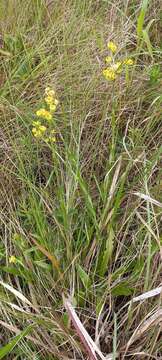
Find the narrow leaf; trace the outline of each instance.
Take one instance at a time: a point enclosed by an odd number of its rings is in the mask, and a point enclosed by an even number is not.
[[[148,51],[150,55],[152,58],[153,60],[153,54],[151,42],[147,31],[145,28],[142,32],[143,34],[143,38],[147,46]]]
[[[36,309],[30,301],[19,291],[14,288],[8,284],[3,282],[4,281],[0,281],[0,283],[2,286],[13,294],[14,294],[14,296],[18,297],[22,302],[28,305],[34,309],[35,311],[35,312],[39,313],[38,309]]]
[[[106,360],[105,356],[102,353],[98,347],[92,339],[81,322],[74,309],[70,301],[63,296],[63,299],[64,305],[69,315],[74,327],[75,327],[77,333],[81,340],[84,345],[85,348],[89,355],[90,360],[97,360],[96,352],[102,360]],[[112,359],[111,356],[110,359]]]
[[[33,325],[30,325],[19,334],[15,337],[7,344],[0,349],[0,359],[2,359],[11,352],[21,339],[27,335],[31,330],[33,327]]]
[[[152,297],[159,295],[162,293],[162,286],[155,288],[138,296],[132,299],[134,300],[131,301],[136,302],[141,301],[149,298]]]
[[[137,20],[137,34],[139,38],[142,36],[142,33],[144,22],[145,17],[147,9],[149,2],[149,0],[143,0],[142,3],[141,10],[139,16]]]
[[[82,282],[84,287],[85,287],[85,289],[89,288],[91,284],[89,276],[79,264],[77,267],[77,270],[80,278]]]
[[[51,262],[54,268],[56,268],[59,273],[61,272],[60,269],[59,262],[56,258],[54,254],[51,254],[41,245],[33,238],[31,239],[38,248]]]

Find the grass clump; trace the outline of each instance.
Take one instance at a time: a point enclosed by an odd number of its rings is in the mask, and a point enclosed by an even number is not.
[[[0,260],[1,275],[0,282],[1,341],[0,358],[13,359],[83,359],[148,358],[161,359],[162,347],[160,325],[162,316],[161,301],[161,266],[162,252],[161,229],[161,156],[162,152],[161,109],[162,96],[161,45],[160,35],[162,27],[160,8],[147,1],[114,2],[73,0],[65,1],[41,1],[18,0],[6,2],[2,0],[0,6],[1,29],[0,50],[0,117],[1,129],[0,200],[1,208],[0,223],[1,227]]]

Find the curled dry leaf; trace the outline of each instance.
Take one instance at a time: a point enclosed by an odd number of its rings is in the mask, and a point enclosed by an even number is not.
[[[81,322],[74,309],[70,301],[63,296],[63,299],[64,305],[67,311],[75,329],[79,337],[83,344],[86,351],[89,356],[90,360],[97,360],[97,358],[96,354],[101,358],[99,359],[105,360],[107,359],[102,353],[90,336]],[[111,357],[107,358],[110,360],[113,358]]]

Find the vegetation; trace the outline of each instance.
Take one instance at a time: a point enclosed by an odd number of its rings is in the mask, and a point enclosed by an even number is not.
[[[162,41],[162,13],[160,9],[160,0],[114,0],[0,0],[1,37],[0,42],[0,122],[1,128],[0,149],[0,237],[0,315],[1,341],[0,358],[19,360],[82,359],[162,359],[162,335],[161,331],[162,311],[161,295],[162,253],[162,106]]]

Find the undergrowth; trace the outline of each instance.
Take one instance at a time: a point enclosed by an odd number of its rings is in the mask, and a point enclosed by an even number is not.
[[[132,0],[128,1],[40,0],[0,0],[0,26],[1,30],[0,47],[0,135],[0,208],[0,267],[1,271],[0,286],[0,315],[1,341],[0,359],[89,359],[84,342],[78,335],[64,304],[63,296],[69,299],[84,327],[100,350],[102,359],[162,359],[162,335],[161,331],[162,309],[160,292],[162,269],[162,173],[161,169],[162,161],[162,71],[161,67],[162,55],[162,15],[160,1]],[[56,91],[57,107],[53,107],[53,114],[42,120],[40,110],[48,105],[44,100],[44,93],[47,86]],[[120,63],[114,76],[110,70],[105,73],[105,57],[111,56],[111,47],[106,45],[111,41],[117,46],[112,53]],[[152,293],[150,297],[148,292],[158,287],[158,294]],[[130,66],[126,64],[126,59],[131,59]],[[136,298],[143,294],[145,299]]]

